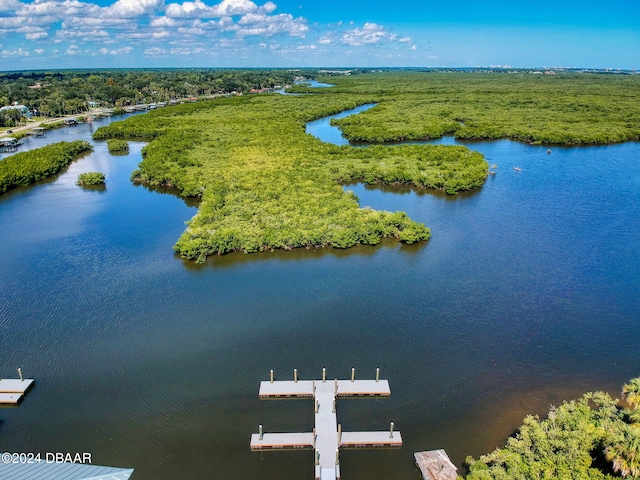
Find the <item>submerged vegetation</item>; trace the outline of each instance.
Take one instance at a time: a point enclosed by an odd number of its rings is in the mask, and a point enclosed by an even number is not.
[[[10,189],[20,186],[25,186],[58,173],[82,153],[92,150],[91,143],[84,141],[78,140],[71,142],[60,142],[32,150],[15,154],[0,161],[0,193],[4,193]]]
[[[101,185],[105,183],[105,175],[100,172],[86,172],[78,175],[76,183],[78,185]]]
[[[640,408],[638,402],[640,395],[640,378],[635,378],[623,387],[623,397],[631,408],[625,408],[607,394],[602,392],[587,393],[581,399],[563,403],[559,408],[552,408],[547,417],[542,420],[532,416],[526,417],[518,433],[507,441],[506,446],[476,460],[468,457],[469,471],[466,480],[481,480],[506,479],[521,480],[549,478],[572,479],[610,479],[622,477],[640,477]]]

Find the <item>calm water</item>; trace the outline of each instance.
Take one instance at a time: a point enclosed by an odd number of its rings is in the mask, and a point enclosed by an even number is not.
[[[135,468],[134,479],[250,479],[313,478],[312,451],[257,453],[249,451],[249,437],[261,422],[267,431],[312,430],[313,406],[307,401],[259,401],[258,386],[272,368],[280,379],[290,378],[295,367],[303,378],[319,377],[324,366],[330,378],[348,377],[353,366],[359,378],[373,378],[377,366],[393,388],[391,399],[339,400],[338,415],[345,430],[386,429],[392,419],[406,442],[400,450],[345,451],[341,458],[344,479],[416,479],[412,452],[443,447],[459,466],[468,454],[476,456],[502,444],[529,412],[543,414],[551,405],[598,388],[616,394],[623,382],[640,374],[640,221],[640,144],[580,148],[533,147],[507,141],[472,144],[499,168],[479,192],[453,197],[394,188],[351,186],[365,206],[404,211],[431,227],[433,236],[429,243],[406,247],[390,240],[377,247],[223,256],[199,266],[176,257],[171,247],[196,209],[175,196],[132,186],[127,177],[139,161],[141,144],[132,143],[129,156],[110,156],[104,143],[53,180],[0,196],[0,376],[13,377],[18,366],[38,383],[18,408],[0,408],[0,451],[92,452],[94,463]],[[85,190],[73,184],[79,172],[93,170],[106,172],[107,185],[104,191]],[[57,135],[87,138],[95,124],[49,132],[49,142]]]

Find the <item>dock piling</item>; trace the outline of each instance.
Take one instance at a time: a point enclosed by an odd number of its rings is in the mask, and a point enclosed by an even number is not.
[[[351,382],[354,382],[355,380],[355,368],[352,368],[351,371]]]
[[[338,465],[339,465],[339,449],[336,449],[335,464]]]
[[[262,442],[264,434],[263,433],[263,426],[261,423],[259,426],[259,438]]]
[[[338,424],[338,446],[340,446],[342,442],[342,428],[341,424]]]
[[[18,370],[19,378],[20,376],[20,381],[24,381],[23,375],[21,369],[21,368],[16,369]]]
[[[274,381],[274,371],[272,370],[270,370],[270,383],[273,383]]]
[[[322,382],[325,383],[326,381],[326,368],[323,367],[322,372]]]
[[[319,465],[319,453],[317,449],[315,451],[315,464],[316,466]]]
[[[334,396],[337,395],[338,391],[338,381],[336,378],[334,381]]]
[[[390,430],[389,437],[392,438],[393,438],[393,432],[394,426],[394,422],[391,422],[390,425]]]
[[[379,378],[380,370],[378,367],[376,370],[376,382],[379,382]]]
[[[294,382],[297,383],[298,381],[298,376],[297,369],[294,369]]]
[[[319,410],[319,405],[318,400],[316,397],[314,400],[314,412],[317,414]]]

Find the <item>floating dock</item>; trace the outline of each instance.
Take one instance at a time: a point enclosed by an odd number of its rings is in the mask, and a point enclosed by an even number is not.
[[[393,432],[393,421],[388,431],[368,432],[342,432],[341,425],[337,424],[336,399],[342,397],[374,397],[389,396],[391,392],[387,380],[379,380],[379,369],[376,374],[376,380],[355,380],[355,372],[352,368],[352,380],[339,380],[327,381],[325,368],[323,374],[321,381],[298,381],[296,369],[294,371],[294,381],[275,381],[271,370],[271,380],[261,382],[259,392],[260,399],[307,398],[314,400],[315,427],[312,433],[264,433],[260,424],[258,434],[252,434],[250,446],[252,450],[296,448],[313,448],[315,452],[315,479],[320,480],[335,480],[340,478],[339,457],[339,448],[378,447],[395,447],[403,445],[400,432]]]
[[[419,452],[414,453],[414,457],[416,464],[420,471],[424,480],[456,480],[457,476],[457,467],[451,461],[446,453],[443,449]]]
[[[34,381],[33,379],[0,379],[0,404],[17,404],[22,398],[22,397],[32,385]]]

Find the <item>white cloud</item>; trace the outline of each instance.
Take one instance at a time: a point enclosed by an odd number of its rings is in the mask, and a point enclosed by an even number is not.
[[[4,50],[0,51],[0,57],[5,57],[3,58],[12,57],[26,57],[30,55],[29,51],[25,50],[21,48],[16,48],[18,49],[10,50]]]
[[[175,47],[177,48],[172,48],[170,52],[173,55],[195,55],[203,53],[205,51],[201,48],[197,47],[198,48],[184,47]]]
[[[80,53],[80,50],[78,46],[73,44],[67,48],[66,53],[68,55],[76,55]]]
[[[42,0],[27,4],[20,2],[20,8],[16,10],[16,15],[31,18],[42,16],[47,16],[59,19],[63,19],[72,16],[96,16],[101,9],[100,7],[94,4],[82,2],[75,0]]]
[[[290,14],[281,14],[272,16],[259,14],[246,14],[237,23],[236,34],[240,36],[256,35],[265,36],[270,36],[284,33],[293,36],[303,37],[309,29],[304,19],[300,18],[296,19]]]
[[[166,16],[171,19],[180,18],[204,18],[209,16],[211,17],[215,16],[213,13],[213,9],[201,1],[197,0],[194,2],[185,2],[182,4],[173,3],[168,5],[165,11]]]
[[[152,13],[157,10],[160,10],[164,5],[164,0],[117,0],[114,4],[106,8],[106,15],[118,18],[133,18]]]
[[[178,33],[182,35],[191,35],[198,36],[204,34],[205,32],[206,31],[201,28],[193,27],[189,28],[180,28],[178,29]]]
[[[365,23],[362,29],[356,28],[345,32],[342,37],[343,43],[350,46],[357,46],[372,45],[387,41],[392,41],[396,39],[396,35],[388,32],[382,26],[375,23]]]
[[[90,16],[87,17],[83,16],[73,16],[64,19],[62,26],[63,28],[78,27],[88,27],[92,26],[97,27],[117,27],[135,25],[130,19],[101,16],[96,17]]]
[[[403,43],[411,43],[412,39],[409,37],[403,37],[398,39],[398,42]]]
[[[44,49],[35,49],[32,51],[38,55],[40,55],[44,53]]]
[[[104,42],[110,38],[110,36],[108,32],[104,30],[100,30],[95,28],[91,30],[77,29],[71,29],[59,30],[56,34],[56,39],[59,41],[63,41],[69,39],[80,39],[86,42],[95,41]]]
[[[0,0],[0,13],[7,12],[13,12],[19,9],[21,5],[19,1],[17,0]]]
[[[148,56],[155,56],[164,55],[166,54],[166,50],[162,48],[157,47],[153,47],[145,50],[143,53]]]
[[[252,12],[256,11],[257,7],[255,3],[251,1],[247,0],[223,0],[221,3],[212,7],[218,14],[218,16],[224,16],[241,15]]]
[[[133,50],[133,48],[129,46],[128,46],[117,49],[113,49],[101,48],[98,52],[104,55],[126,55],[130,54]]]
[[[227,16],[239,16],[254,12],[265,13],[271,13],[277,6],[271,2],[268,2],[260,8],[253,2],[249,0],[224,0],[217,5],[209,6],[200,0],[196,0],[180,3],[172,3],[167,6],[165,12],[168,17],[173,18],[217,18]]]
[[[37,31],[39,32],[27,33],[24,37],[28,40],[36,40],[47,37],[48,33],[44,31]]]
[[[0,17],[0,29],[7,32],[12,31],[16,31],[17,28],[22,26],[26,24],[25,19],[16,19],[8,17]]]

